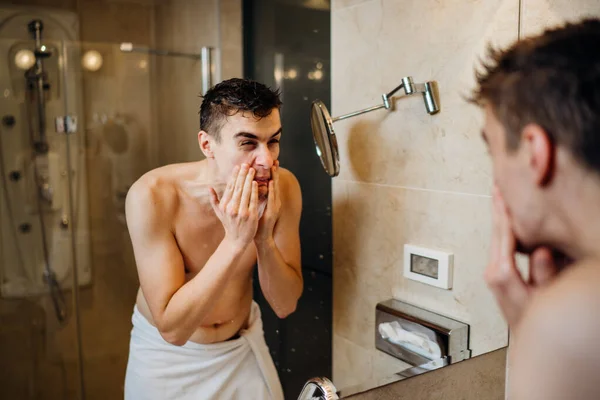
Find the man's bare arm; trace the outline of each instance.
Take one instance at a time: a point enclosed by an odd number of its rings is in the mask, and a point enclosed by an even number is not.
[[[600,296],[598,288],[600,284],[600,265],[575,265],[561,274],[554,282],[536,293],[526,311],[516,332],[510,353],[509,367],[509,400],[600,399],[600,383],[597,378],[600,367],[600,348],[597,343],[600,332]]]
[[[134,251],[141,287],[156,325],[164,339],[172,344],[183,345],[200,325],[202,320],[208,315],[221,295],[231,269],[236,265],[247,245],[232,235],[226,236],[198,274],[185,284],[185,268],[182,256],[172,231],[175,196],[153,190],[142,182],[132,187],[127,197],[126,206],[127,220]],[[251,177],[248,186],[252,186]],[[257,202],[257,194],[253,200]]]
[[[303,279],[301,269],[301,251],[299,235],[299,228],[302,206],[302,200],[300,187],[295,177],[288,171],[283,170],[281,174],[284,178],[286,183],[282,185],[281,195],[283,204],[280,217],[275,226],[272,237],[264,241],[256,243],[257,248],[259,279],[263,293],[274,311],[280,318],[284,318],[295,311],[297,302],[303,292]]]

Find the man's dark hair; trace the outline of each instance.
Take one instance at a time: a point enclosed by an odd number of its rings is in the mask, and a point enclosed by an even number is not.
[[[270,115],[274,108],[280,109],[282,103],[280,99],[279,91],[275,91],[264,85],[255,81],[244,79],[234,78],[222,82],[216,85],[207,92],[203,97],[203,101],[200,108],[200,129],[213,136],[219,143],[220,139],[220,131],[227,117],[234,115],[239,112],[249,111],[257,118],[263,118]]]
[[[490,48],[488,52],[490,60],[483,63],[483,70],[477,73],[478,86],[473,93],[470,101],[481,106],[489,104],[506,131],[508,149],[513,151],[519,146],[521,130],[529,123],[534,123],[544,128],[553,143],[566,147],[581,164],[600,173],[600,19],[586,19],[576,23],[568,23],[561,27],[547,30],[541,35],[520,41],[503,52]]]

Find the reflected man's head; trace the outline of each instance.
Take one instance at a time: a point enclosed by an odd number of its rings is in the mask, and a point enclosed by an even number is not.
[[[600,20],[588,19],[545,31],[540,35],[520,41],[503,51],[490,50],[489,59],[477,75],[478,86],[474,92],[471,101],[485,108],[485,124],[482,134],[488,146],[493,162],[494,180],[506,202],[517,238],[529,248],[550,241],[546,217],[557,210],[552,210],[553,198],[557,194],[556,182],[583,174],[600,174],[600,52],[597,47],[600,42]]]

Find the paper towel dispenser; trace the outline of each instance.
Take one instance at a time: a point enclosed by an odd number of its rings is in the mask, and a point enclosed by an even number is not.
[[[391,299],[376,305],[376,323],[375,336],[376,348],[388,354],[414,366],[419,366],[429,363],[433,360],[448,359],[452,362],[455,362],[470,358],[471,352],[468,347],[469,343],[469,325],[395,299]]]

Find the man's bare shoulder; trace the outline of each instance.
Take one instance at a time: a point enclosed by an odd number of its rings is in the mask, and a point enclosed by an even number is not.
[[[280,186],[283,194],[282,199],[283,205],[289,204],[293,208],[302,208],[302,197],[300,185],[297,178],[292,172],[287,169],[281,167],[279,168],[280,178]]]
[[[515,346],[513,350],[513,394],[515,399],[568,398],[600,398],[600,386],[597,381],[597,372],[600,367],[600,347],[596,344],[600,333],[600,262],[589,261],[568,267],[548,285],[535,294],[514,336]]]
[[[600,315],[599,311],[600,303],[600,261],[587,261],[567,267],[549,284],[536,295],[526,315],[531,316],[545,314],[549,312],[556,313],[562,313],[561,317],[568,318],[584,318],[587,323],[594,323],[596,327],[600,329]]]
[[[163,168],[159,168],[148,172],[139,178],[131,187],[128,192],[126,201],[129,210],[132,207],[144,207],[151,206],[163,208],[171,203],[176,192],[176,188],[175,181],[169,175],[164,173]]]
[[[298,180],[294,174],[289,170],[281,167],[279,168],[280,176],[280,183],[284,186],[282,186],[286,193],[290,195],[295,196],[301,195],[300,186]]]
[[[141,212],[153,214],[159,213],[166,217],[175,212],[178,201],[178,193],[182,182],[189,179],[193,179],[193,174],[197,172],[198,163],[183,163],[168,165],[151,170],[140,177],[131,187],[128,192],[126,202],[126,210],[128,214],[138,214]]]
[[[600,337],[600,262],[588,261],[584,263],[575,264],[562,271],[552,282],[535,294],[531,304],[524,316],[523,326],[518,329],[528,329],[539,332],[548,329],[543,340],[550,344],[555,343],[560,344],[564,348],[569,348],[573,351],[588,351],[582,341],[574,340],[572,335],[576,328],[578,337],[582,339]],[[597,351],[600,360],[600,346]]]

